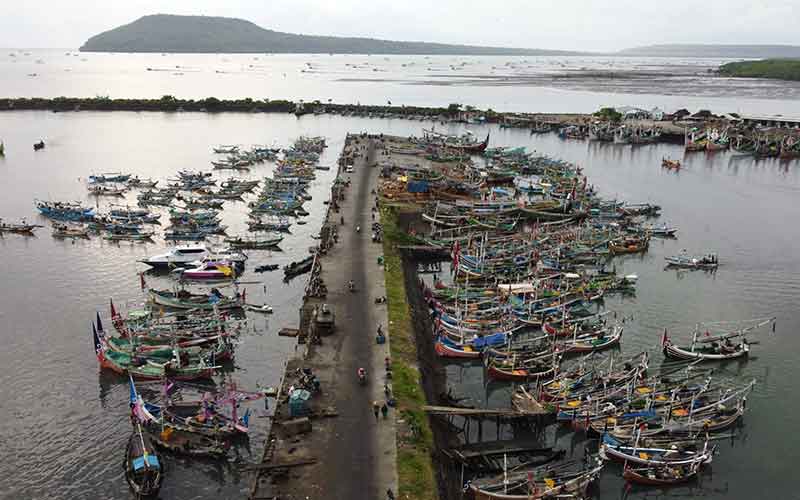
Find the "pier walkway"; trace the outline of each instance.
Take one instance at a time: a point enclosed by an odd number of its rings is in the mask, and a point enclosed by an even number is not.
[[[288,364],[283,390],[285,395],[293,381],[293,372],[298,368],[310,368],[320,381],[322,392],[311,398],[311,431],[299,434],[289,429],[290,418],[284,396],[277,409],[268,446],[250,492],[250,498],[310,499],[384,499],[388,488],[397,493],[395,410],[390,408],[386,418],[373,412],[373,402],[384,403],[384,360],[389,354],[389,344],[376,344],[376,332],[379,324],[387,331],[387,304],[376,304],[374,299],[385,295],[384,272],[377,259],[383,253],[381,244],[372,242],[372,218],[379,168],[375,167],[375,151],[371,140],[351,136],[349,148],[358,148],[352,173],[348,174],[341,168],[340,178],[350,180],[344,199],[339,201],[340,212],[330,211],[331,222],[338,225],[338,242],[320,258],[321,274],[328,290],[326,299],[307,299],[306,306],[325,303],[335,312],[335,332],[321,338],[321,344],[298,345],[298,353],[306,351]],[[360,384],[357,375],[358,367],[367,369],[367,385]],[[351,278],[355,283],[356,292],[348,291],[348,282]],[[344,217],[345,225],[339,225],[340,217]],[[376,210],[375,221],[380,217]]]

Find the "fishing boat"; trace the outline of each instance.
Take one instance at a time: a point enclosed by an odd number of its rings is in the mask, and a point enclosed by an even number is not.
[[[771,318],[750,320],[743,322],[732,322],[704,323],[705,333],[700,335],[701,324],[696,324],[691,342],[688,346],[680,346],[673,343],[665,329],[661,338],[662,352],[666,357],[685,360],[722,361],[748,357],[750,350],[750,343],[745,336],[766,325],[772,325],[773,331],[775,327],[775,317]],[[712,328],[721,333],[711,335]],[[747,326],[740,326],[748,323],[752,323]]]
[[[56,238],[89,238],[89,229],[81,224],[82,225],[73,225],[69,224],[53,223],[53,229],[52,236]]]
[[[512,358],[505,360],[487,359],[486,366],[487,364],[486,372],[488,377],[495,380],[508,381],[524,381],[544,379],[551,376],[557,371],[559,358],[546,353],[545,355],[534,358],[519,360]]]
[[[295,261],[284,267],[284,275],[286,279],[300,275],[310,271],[312,267],[314,259],[314,256],[312,255],[300,261]]]
[[[95,213],[93,208],[86,208],[77,202],[69,202],[49,201],[35,200],[35,205],[42,215],[52,219],[74,221],[88,221],[93,219]]]
[[[613,460],[651,467],[680,466],[698,466],[712,463],[715,447],[707,444],[700,450],[680,449],[676,447],[660,447],[638,446],[638,442],[628,443],[616,439],[608,434],[604,434],[601,441],[600,456],[605,460]]]
[[[207,364],[202,360],[198,363],[175,367],[174,360],[156,360],[148,358],[133,357],[129,354],[109,349],[102,345],[97,352],[97,357],[101,368],[108,369],[120,375],[129,375],[138,380],[159,380],[165,377],[169,377],[179,380],[187,380],[208,379],[212,377],[216,367]]]
[[[566,354],[594,352],[610,348],[619,345],[622,337],[623,327],[616,325],[609,331],[603,330],[601,334],[595,335],[574,336],[573,338],[564,340],[559,342],[556,347],[557,352]]]
[[[169,377],[179,380],[193,380],[213,377],[216,367],[207,363],[202,359],[195,363],[186,363],[179,359],[158,360],[150,358],[136,356],[129,353],[115,350],[110,348],[105,341],[102,328],[98,331],[93,325],[93,336],[96,356],[101,368],[110,370],[120,375],[128,375],[134,379],[147,380],[159,380],[165,377]]]
[[[279,269],[280,266],[277,264],[267,264],[256,267],[254,270],[256,273],[260,273],[272,271]]]
[[[146,188],[150,189],[155,188],[159,181],[157,180],[153,180],[149,178],[145,179],[141,179],[137,176],[138,177],[132,177],[127,180],[126,183],[129,187],[142,188]]]
[[[243,297],[237,293],[234,297],[228,297],[220,293],[216,288],[212,288],[211,292],[207,294],[194,294],[184,290],[176,292],[161,290],[149,289],[149,295],[150,301],[157,305],[178,309],[188,309],[211,310],[217,309],[221,310],[228,309],[241,308],[243,304]]]
[[[110,241],[151,241],[155,233],[152,231],[143,231],[137,227],[132,227],[134,228],[122,229],[110,228],[107,233],[103,238]]]
[[[99,184],[88,185],[88,190],[90,194],[97,196],[122,196],[128,191],[128,187],[116,187]]]
[[[235,145],[220,145],[220,146],[212,148],[213,152],[217,154],[236,154],[239,150],[239,146]]]
[[[473,359],[481,358],[482,350],[474,347],[473,345],[467,344],[463,344],[459,345],[453,342],[445,335],[440,335],[437,339],[434,345],[435,352],[440,356],[450,358]]]
[[[169,230],[164,232],[164,239],[168,241],[201,241],[205,240],[209,233],[204,232],[194,231],[189,231]]]
[[[197,457],[220,458],[226,456],[229,444],[199,433],[190,432],[162,422],[161,424],[157,423],[148,424],[145,428],[151,440],[157,447],[176,454]]]
[[[273,314],[273,309],[270,305],[266,304],[261,305],[255,304],[245,304],[245,309],[255,312],[266,314]]]
[[[192,246],[178,246],[171,249],[165,253],[157,255],[138,261],[156,269],[166,269],[185,266],[193,262],[201,260],[210,254],[208,250],[204,245],[194,245]]]
[[[719,264],[717,255],[712,253],[701,256],[693,256],[682,253],[678,255],[664,257],[668,266],[689,269],[703,269],[712,270],[717,268]]]
[[[233,248],[242,249],[264,249],[276,247],[283,241],[283,235],[264,239],[250,238],[244,238],[240,237],[234,238],[226,238],[224,241]]]
[[[630,483],[651,486],[666,487],[683,484],[695,479],[701,466],[698,462],[687,465],[668,465],[661,467],[626,467],[623,472],[623,478]]]
[[[7,223],[0,219],[0,233],[7,232],[19,234],[26,234],[31,235],[34,233],[35,229],[45,227],[40,225],[26,223],[24,219],[19,223]]]
[[[608,248],[612,255],[617,255],[645,252],[649,246],[649,236],[644,236],[642,237],[628,237],[612,241],[608,243]]]
[[[603,467],[603,463],[593,457],[587,457],[586,463],[582,464],[576,461],[555,464],[529,469],[506,471],[501,476],[475,479],[468,483],[468,487],[471,491],[475,500],[515,500],[560,499],[578,499],[583,498],[589,485],[599,477]]]
[[[680,170],[682,166],[680,161],[667,158],[663,158],[662,161],[662,167],[672,170]]]
[[[88,178],[89,182],[97,184],[98,183],[125,182],[131,178],[131,174],[125,174],[117,172],[112,173],[106,173],[91,175]]]
[[[157,496],[163,481],[164,473],[159,455],[151,443],[149,438],[142,430],[141,425],[137,423],[134,430],[129,438],[126,448],[126,457],[124,463],[126,481],[134,494],[139,498]]]
[[[693,127],[691,130],[685,130],[684,137],[685,135],[684,142],[685,151],[690,152],[704,151],[706,148],[706,144],[708,141],[706,132]]]
[[[627,231],[633,233],[647,234],[647,235],[665,238],[670,238],[675,237],[678,229],[670,226],[665,223],[660,225],[644,225],[640,226],[636,225],[630,226],[626,228]]]

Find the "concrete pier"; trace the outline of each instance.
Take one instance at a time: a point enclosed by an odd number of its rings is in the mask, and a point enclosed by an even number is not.
[[[376,418],[373,405],[377,402],[379,409],[385,402],[384,384],[392,382],[386,376],[384,360],[389,356],[389,339],[383,344],[376,343],[376,334],[379,324],[387,332],[387,313],[385,303],[377,304],[374,299],[385,295],[384,272],[377,259],[382,255],[382,245],[372,241],[372,223],[379,220],[378,210],[374,211],[379,168],[375,166],[381,139],[350,135],[346,142],[339,168],[339,179],[350,185],[332,192],[341,199],[331,201],[327,225],[337,231],[333,246],[319,255],[320,276],[327,288],[326,298],[306,298],[301,313],[301,337],[305,343],[298,346],[298,355],[289,362],[262,464],[254,467],[250,498],[313,499],[385,499],[387,489],[397,492],[395,409],[389,408],[386,418],[379,412]],[[291,388],[298,385],[297,369],[309,369],[320,381],[321,393],[312,394],[309,404],[310,413],[300,418],[291,414],[287,400]],[[332,334],[321,336],[315,330],[311,311],[325,303],[335,316],[335,326]],[[367,370],[367,383],[362,385],[356,375],[359,367]],[[355,292],[349,292],[349,280],[355,281]],[[346,173],[346,164],[351,162],[353,173]]]

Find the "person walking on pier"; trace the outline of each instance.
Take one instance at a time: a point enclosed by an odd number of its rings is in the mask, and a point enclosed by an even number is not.
[[[373,409],[374,415],[377,421],[379,417],[380,407],[378,401],[374,401],[373,404]]]
[[[381,407],[381,412],[385,420],[387,417],[388,411],[388,407],[385,402]]]

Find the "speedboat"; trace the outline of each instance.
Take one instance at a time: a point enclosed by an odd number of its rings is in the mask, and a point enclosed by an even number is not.
[[[227,281],[235,279],[236,273],[233,263],[222,261],[203,261],[200,265],[193,268],[184,269],[177,269],[173,272],[179,274],[180,278],[185,280],[200,281]]]
[[[157,269],[165,269],[177,267],[183,267],[193,262],[202,260],[209,255],[208,249],[203,245],[191,245],[189,246],[177,246],[162,254],[156,255],[140,261],[141,262]]]

